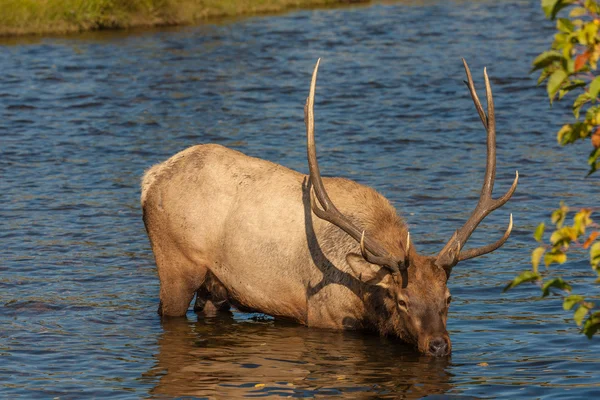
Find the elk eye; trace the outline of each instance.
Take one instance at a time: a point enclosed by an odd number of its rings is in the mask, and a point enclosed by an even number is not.
[[[452,300],[452,296],[449,296],[447,299],[447,305],[449,306]]]
[[[407,303],[403,300],[398,300],[398,304],[400,307],[407,308]]]

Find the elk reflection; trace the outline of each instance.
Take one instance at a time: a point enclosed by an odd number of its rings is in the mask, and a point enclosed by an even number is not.
[[[210,317],[200,316],[196,319],[163,319],[162,324],[164,332],[158,341],[159,349],[155,365],[142,379],[155,381],[150,395],[171,397],[188,396],[231,399],[252,396],[281,396],[304,397],[341,395],[356,398],[420,398],[427,395],[444,393],[452,387],[449,375],[446,371],[449,361],[420,355],[413,349],[397,341],[363,333],[359,333],[309,329],[305,327],[272,321],[255,321],[246,319],[248,314],[219,313]]]

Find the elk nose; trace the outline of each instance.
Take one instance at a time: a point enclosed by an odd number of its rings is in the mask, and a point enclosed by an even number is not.
[[[439,357],[448,355],[448,344],[446,340],[442,337],[439,337],[435,338],[429,342],[429,352],[431,355]]]

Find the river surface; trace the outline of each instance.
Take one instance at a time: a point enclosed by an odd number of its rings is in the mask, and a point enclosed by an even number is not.
[[[238,398],[242,397],[355,398],[600,398],[600,339],[582,336],[557,297],[540,301],[538,287],[526,285],[502,294],[503,285],[529,266],[533,230],[563,198],[573,207],[598,204],[599,177],[584,179],[589,143],[563,149],[556,144],[555,132],[570,116],[568,101],[549,107],[544,88],[535,86],[537,76],[529,74],[531,59],[549,46],[554,24],[544,20],[538,1],[449,1],[444,0],[314,10],[173,29],[85,34],[80,36],[4,41],[0,47],[0,398]],[[409,223],[414,243],[422,252],[435,255],[476,205],[485,166],[485,134],[467,91],[460,56],[468,60],[483,97],[483,67],[487,65],[496,100],[498,135],[497,194],[506,191],[518,169],[521,181],[513,200],[485,220],[468,244],[474,247],[498,239],[513,213],[516,226],[507,244],[492,254],[458,264],[448,284],[454,297],[447,326],[453,341],[453,356],[442,359],[426,358],[396,340],[363,333],[322,331],[278,322],[265,315],[237,313],[204,317],[189,311],[186,318],[163,321],[157,316],[158,280],[139,205],[139,180],[146,168],[195,143],[217,143],[306,172],[303,106],[316,58],[322,57],[315,109],[319,158],[324,175],[343,176],[373,186],[389,198]],[[586,257],[574,253],[573,260],[552,270],[573,282],[576,293],[597,293]]]

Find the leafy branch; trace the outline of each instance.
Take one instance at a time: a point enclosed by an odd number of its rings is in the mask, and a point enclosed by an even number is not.
[[[532,72],[542,70],[538,79],[538,84],[545,82],[548,95],[551,103],[555,100],[559,100],[571,92],[579,93],[574,100],[572,108],[575,121],[562,126],[557,133],[558,144],[565,145],[589,138],[593,149],[589,155],[587,162],[590,168],[588,176],[597,171],[600,166],[600,105],[597,105],[600,92],[600,77],[595,74],[600,56],[600,6],[596,0],[542,0],[542,8],[549,19],[556,20],[556,33],[550,50],[542,53],[533,61]],[[560,10],[571,6],[568,18],[556,18]]]
[[[532,72],[541,71],[538,80],[538,85],[545,82],[550,103],[561,99],[572,92],[577,94],[573,102],[572,109],[575,121],[563,125],[557,133],[557,140],[560,145],[566,145],[590,138],[592,149],[587,161],[590,168],[588,176],[597,171],[600,166],[600,77],[596,73],[600,56],[600,5],[597,0],[541,0],[542,8],[548,18],[556,21],[556,33],[550,50],[541,53],[533,62]],[[555,226],[547,243],[542,240],[547,227],[542,222],[535,231],[534,236],[539,245],[531,253],[531,270],[524,271],[505,287],[506,291],[526,282],[538,283],[542,291],[542,298],[555,293],[563,297],[563,309],[574,310],[573,318],[584,334],[590,338],[600,330],[600,307],[583,295],[572,293],[572,286],[560,277],[550,277],[549,267],[553,264],[562,264],[567,261],[569,251],[574,248],[589,250],[590,264],[598,276],[595,283],[600,283],[600,226],[591,219],[592,212],[599,207],[582,209],[575,214],[571,225],[564,225],[570,209],[562,201],[559,208],[552,213],[551,221]],[[560,11],[569,8],[568,18],[556,18]],[[544,271],[538,270],[542,259],[546,267]]]
[[[533,282],[538,284],[542,291],[542,297],[546,297],[552,293],[563,296],[563,310],[571,310],[576,308],[573,317],[577,325],[582,327],[582,332],[591,338],[600,328],[600,311],[597,311],[599,306],[580,294],[573,294],[571,285],[560,277],[548,277],[549,272],[548,267],[553,264],[564,264],[567,260],[567,253],[571,248],[578,247],[589,251],[591,268],[599,275],[595,282],[600,284],[600,226],[591,219],[592,209],[582,209],[574,215],[572,225],[565,225],[565,221],[569,212],[569,208],[562,201],[560,207],[551,214],[551,221],[555,226],[548,243],[544,243],[543,238],[546,228],[544,223],[540,224],[535,231],[534,236],[539,245],[532,253],[531,257],[532,269],[523,272],[505,287],[504,292],[526,282]],[[540,273],[539,265],[543,259],[546,269]]]

